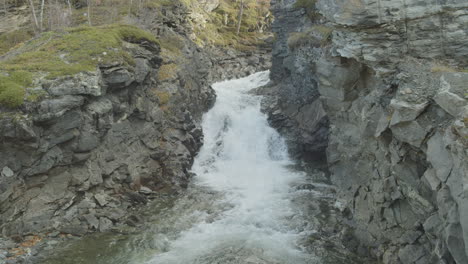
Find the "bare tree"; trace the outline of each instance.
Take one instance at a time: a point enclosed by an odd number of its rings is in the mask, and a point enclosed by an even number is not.
[[[89,27],[90,26],[92,25],[91,20],[91,0],[87,0],[87,9],[88,13],[87,14]]]
[[[70,18],[72,15],[72,8],[70,0],[67,0],[67,1],[69,12]]]
[[[43,17],[44,12],[45,0],[43,0],[41,1],[40,16],[40,30],[42,33],[43,29],[43,21],[44,15]]]
[[[240,5],[238,19],[237,28],[236,33],[237,31],[237,35],[239,35],[241,26],[243,13],[244,9],[244,0],[240,0]]]
[[[7,13],[7,0],[3,0],[3,4],[4,14],[6,17]]]
[[[29,2],[32,14],[34,26],[36,31],[37,30],[39,29],[39,25],[34,5],[33,0],[29,0]]]

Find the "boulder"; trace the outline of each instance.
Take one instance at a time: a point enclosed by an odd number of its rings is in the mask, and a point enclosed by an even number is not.
[[[82,106],[84,103],[84,98],[81,96],[66,95],[55,99],[48,99],[40,102],[38,110],[38,115],[34,116],[34,120],[39,122],[48,121],[60,117],[70,110],[74,108]]]
[[[391,119],[390,126],[392,126],[403,122],[412,121],[416,119],[426,108],[429,104],[428,100],[427,102],[417,104],[395,99],[392,99],[390,105],[394,112]]]
[[[452,116],[456,117],[462,113],[464,109],[468,104],[468,101],[455,94],[448,91],[442,91],[435,96],[434,99],[437,104]]]
[[[100,96],[104,94],[105,92],[100,84],[100,70],[95,72],[85,72],[79,73],[73,76],[62,77],[54,80],[47,89],[48,93],[54,96],[73,95],[83,95]]]
[[[424,139],[426,138],[427,132],[417,121],[413,121],[409,122],[401,123],[400,124],[392,126],[391,129],[395,137],[399,140],[403,142],[405,142],[412,145],[416,147],[420,147]]]
[[[446,148],[446,146],[443,140],[443,135],[437,133],[431,137],[428,142],[427,155],[427,159],[432,165],[435,170],[436,175],[440,181],[445,182],[449,176],[453,166],[452,158],[450,154]]]
[[[113,226],[113,222],[109,219],[105,217],[100,217],[99,220],[99,231],[101,232],[105,232],[110,230]]]

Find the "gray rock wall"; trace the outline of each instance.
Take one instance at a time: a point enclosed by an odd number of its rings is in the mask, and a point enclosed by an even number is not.
[[[318,0],[313,10],[315,15],[308,22],[298,23],[306,18],[305,9],[301,12],[289,1],[274,1],[274,7],[278,17],[274,29],[278,31],[278,42],[275,48],[272,75],[280,73],[280,78],[273,77],[273,87],[291,87],[291,78],[317,81],[301,88],[308,93],[304,96],[292,90],[284,90],[287,98],[314,98],[309,102],[301,102],[296,108],[303,109],[321,103],[329,121],[327,157],[332,182],[338,186],[338,201],[347,206],[343,212],[350,220],[349,225],[354,231],[354,238],[347,245],[363,254],[371,254],[386,263],[468,263],[468,195],[467,191],[468,177],[468,76],[466,72],[468,47],[468,2],[462,1],[332,1]],[[280,119],[275,119],[276,113],[286,113],[292,106],[286,103],[273,110],[275,104],[265,101],[272,120],[279,120],[281,127],[297,120],[294,115],[286,114]],[[286,128],[288,134],[302,132],[302,127],[317,123],[316,118],[320,110],[306,116],[292,126]],[[297,48],[285,45],[295,32],[306,33]],[[333,33],[326,40],[320,38],[328,29]],[[270,88],[272,94],[281,93]]]
[[[314,65],[310,62],[322,52],[319,48],[304,47],[298,46],[291,50],[288,46],[288,38],[292,32],[299,32],[313,25],[303,9],[294,8],[295,0],[272,1],[272,11],[275,17],[272,27],[276,37],[272,52],[271,84],[259,92],[268,97],[263,105],[264,110],[270,113],[269,118],[270,123],[284,135],[289,145],[291,154],[295,156],[304,156],[314,157],[323,156],[327,143],[327,134],[328,121],[321,102],[317,100],[320,96],[317,88],[318,80],[314,75],[310,74],[314,69]]]
[[[207,84],[193,83],[190,99],[181,104],[177,101],[187,99],[183,91],[174,91],[168,103],[157,93],[166,91],[173,83],[163,83],[154,79],[162,61],[158,56],[160,48],[127,43],[136,61],[135,67],[115,65],[102,66],[95,72],[81,74],[52,81],[43,81],[38,85],[47,95],[43,101],[25,106],[23,112],[3,113],[0,122],[0,165],[2,169],[0,203],[0,223],[3,236],[21,235],[53,230],[79,235],[94,230],[105,231],[117,223],[126,221],[127,211],[136,204],[145,204],[147,199],[144,194],[155,192],[166,192],[186,185],[190,176],[188,172],[195,154],[202,143],[202,131],[198,124],[201,115],[214,101],[214,94]],[[185,82],[192,80],[195,76],[181,74],[176,81]]]
[[[200,125],[201,117],[214,103],[215,95],[210,86],[213,82],[226,78],[240,77],[269,67],[268,51],[253,51],[249,53],[204,49],[200,49],[189,39],[190,27],[186,19],[187,11],[179,5],[155,14],[154,10],[147,10],[134,22],[154,33],[162,41],[172,38],[176,40],[181,53],[169,58],[161,52],[161,47],[147,43],[124,43],[135,62],[135,66],[103,65],[94,71],[61,78],[52,81],[42,80],[37,83],[36,91],[44,96],[37,103],[27,103],[20,111],[8,112],[1,108],[0,117],[0,229],[2,237],[16,237],[52,231],[75,235],[80,235],[96,231],[105,231],[125,225],[136,226],[143,220],[138,210],[150,199],[156,199],[160,196],[175,193],[186,187],[192,175],[189,171],[195,156],[203,142],[203,135]],[[165,71],[163,79],[159,71]]]

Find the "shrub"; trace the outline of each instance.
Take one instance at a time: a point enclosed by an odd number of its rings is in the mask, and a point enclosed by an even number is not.
[[[434,62],[431,68],[431,72],[435,73],[439,73],[456,72],[463,72],[468,73],[468,69],[465,69],[447,65],[440,62]]]
[[[294,5],[295,8],[315,8],[316,0],[297,0],[295,4]]]
[[[287,42],[289,49],[293,50],[301,46],[308,45],[306,44],[310,43],[312,37],[308,34],[303,32],[294,32],[290,34],[288,39]]]
[[[10,32],[5,33],[1,35],[0,36],[0,55],[2,55],[19,44],[24,42],[27,40],[31,39],[33,35],[33,32],[27,29],[19,29],[21,30],[17,30]]]
[[[297,0],[295,4],[294,5],[295,8],[304,8],[309,18],[312,20],[320,16],[320,15],[316,10],[316,0]]]
[[[6,75],[0,75],[0,104],[11,108],[20,106],[23,102],[25,94],[25,87],[26,87],[32,84],[32,76],[30,73],[22,71],[17,71]]]
[[[324,45],[328,42],[330,41],[332,34],[334,29],[331,27],[323,25],[315,25],[311,27],[311,31],[317,35],[321,38],[321,44]]]
[[[160,106],[162,106],[166,105],[169,101],[171,96],[169,92],[165,91],[156,91],[155,94],[157,96]]]

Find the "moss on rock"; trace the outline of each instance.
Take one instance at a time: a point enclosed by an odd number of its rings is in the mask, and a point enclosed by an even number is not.
[[[32,82],[33,76],[42,75],[50,79],[61,76],[72,75],[86,71],[94,71],[100,64],[134,64],[133,60],[129,53],[123,48],[123,41],[135,43],[146,41],[159,45],[159,41],[151,34],[136,27],[128,25],[110,25],[99,27],[80,27],[68,29],[62,32],[48,32],[24,45],[19,51],[19,55],[0,62],[0,97],[0,104],[12,107],[20,106],[24,100],[25,90]]]

